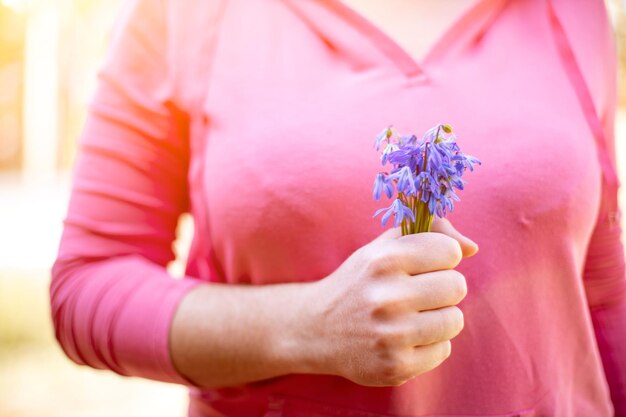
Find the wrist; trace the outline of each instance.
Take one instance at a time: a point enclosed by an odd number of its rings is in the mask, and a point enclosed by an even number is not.
[[[328,373],[325,357],[323,339],[316,325],[318,321],[316,312],[321,296],[321,281],[288,284],[289,290],[285,292],[284,307],[278,310],[279,317],[277,321],[278,325],[273,327],[274,332],[272,339],[276,342],[273,349],[279,361],[283,362],[285,369],[285,373],[314,374],[321,374]]]

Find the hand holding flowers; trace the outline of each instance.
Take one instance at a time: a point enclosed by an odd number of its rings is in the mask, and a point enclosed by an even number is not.
[[[299,291],[297,318],[289,320],[298,324],[285,333],[288,341],[282,345],[295,347],[297,351],[284,353],[278,356],[295,357],[293,373],[338,375],[364,386],[397,386],[440,365],[451,353],[451,341],[463,328],[463,313],[456,305],[465,297],[467,289],[464,276],[454,269],[463,258],[475,255],[478,246],[460,233],[443,217],[433,223],[433,213],[443,216],[451,207],[456,196],[452,188],[463,188],[461,175],[466,168],[473,169],[476,159],[462,154],[452,139],[451,127],[440,124],[420,142],[413,136],[399,136],[389,127],[378,136],[375,145],[377,149],[386,142],[381,158],[383,165],[390,161],[395,167],[390,173],[379,173],[374,184],[374,198],[379,199],[384,192],[390,199],[396,189],[399,195],[385,211],[383,225],[393,213],[396,218],[396,227],[388,230],[358,249],[333,272],[323,279],[309,284],[309,291]],[[422,230],[436,233],[415,233]]]

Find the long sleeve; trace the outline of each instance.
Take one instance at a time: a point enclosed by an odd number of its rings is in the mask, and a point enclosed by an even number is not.
[[[593,235],[588,251],[584,274],[585,286],[596,337],[616,413],[616,417],[626,417],[626,279],[624,259],[624,249],[620,240],[621,230],[617,222],[612,226],[606,215],[601,215]]]
[[[604,370],[610,390],[616,417],[626,417],[626,268],[620,221],[620,209],[617,205],[617,185],[609,186],[605,180],[598,218],[588,249],[584,272],[585,288],[597,342],[601,354]],[[602,75],[599,79],[604,93],[596,96],[599,120],[602,126],[606,152],[615,170],[615,131],[614,127],[617,99],[616,75],[617,67],[613,35],[607,20],[604,31],[598,31],[602,36],[600,46],[594,49],[602,54],[599,59],[603,66]]]
[[[175,279],[167,274],[165,267],[174,257],[171,247],[179,215],[188,209],[187,173],[189,154],[184,121],[170,99],[167,51],[167,28],[163,0],[131,0],[115,30],[108,56],[100,71],[98,85],[79,144],[70,201],[57,258],[52,268],[50,291],[52,316],[57,340],[67,355],[77,363],[122,374],[191,385],[173,366],[169,351],[169,329],[174,312],[182,297],[201,281],[193,278]]]
[[[598,152],[597,157],[603,172],[601,196],[597,219],[587,250],[583,278],[589,309],[616,417],[626,417],[626,270],[619,218],[620,211],[617,199],[619,184],[616,173],[614,125],[617,101],[617,61],[614,35],[604,2],[597,0],[574,6],[566,0],[551,0],[551,21],[557,47],[563,62],[565,72],[574,89],[597,145]],[[577,36],[580,27],[585,27],[585,36]]]
[[[605,190],[598,218],[588,249],[584,272],[584,283],[595,333],[610,391],[616,417],[626,417],[626,268],[620,223],[620,209],[613,206],[616,196],[608,193],[617,193],[616,188],[610,191]],[[604,118],[606,137],[610,142],[609,151],[614,159],[613,125],[614,115],[606,114]]]

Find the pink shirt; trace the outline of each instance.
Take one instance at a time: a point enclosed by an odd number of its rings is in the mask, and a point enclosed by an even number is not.
[[[615,107],[615,53],[610,25],[601,0],[479,0],[446,33],[419,64],[380,30],[338,0],[195,1],[133,0],[119,24],[80,143],[71,200],[58,258],[52,270],[51,303],[57,338],[68,356],[78,363],[115,372],[190,385],[190,416],[362,416],[522,416],[597,417],[626,416],[626,280],[619,226],[615,222],[617,186],[613,162],[613,122]],[[372,147],[374,135],[391,122],[400,132],[420,134],[439,121],[453,124],[463,150],[482,159],[483,165],[468,177],[469,183],[449,220],[479,244],[481,253],[458,266],[467,279],[469,293],[460,305],[465,315],[465,329],[453,341],[452,355],[441,366],[398,387],[362,387],[338,376],[289,375],[230,388],[201,391],[175,371],[168,352],[168,332],[173,313],[185,293],[200,283],[262,284],[323,279],[353,252],[383,231],[373,212],[385,203],[371,200],[371,187],[380,162]],[[185,280],[171,279],[164,267],[173,257],[171,246],[179,213],[191,210],[196,228]]]

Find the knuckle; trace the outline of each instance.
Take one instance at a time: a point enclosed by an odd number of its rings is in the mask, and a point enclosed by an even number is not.
[[[419,340],[424,340],[424,344],[431,344],[446,341],[457,335],[461,331],[463,324],[462,313],[457,307],[453,306],[435,310],[436,314],[429,327],[428,334],[426,334]]]
[[[414,330],[414,336],[416,341],[421,345],[426,345],[432,343],[432,341],[436,339],[436,335],[437,329],[422,324],[417,326]]]
[[[459,264],[461,262],[463,255],[461,247],[459,243],[455,240],[451,238],[449,238],[448,250],[449,250],[450,261],[455,265]]]
[[[365,294],[365,298],[371,318],[375,320],[387,318],[392,315],[394,301],[394,297],[389,292],[389,290],[379,285],[370,285]]]
[[[453,267],[457,265],[461,261],[463,256],[461,247],[457,240],[445,234],[436,232],[432,232],[430,233],[422,233],[423,237],[422,243],[438,253]]]
[[[392,380],[396,378],[398,367],[395,361],[390,359],[386,361],[381,365],[381,367],[380,372],[381,376],[387,380]]]
[[[451,354],[451,343],[448,339],[428,346],[420,360],[416,371],[416,375],[425,373],[434,369],[443,363]]]
[[[402,338],[402,335],[395,330],[389,329],[388,326],[381,326],[376,332],[374,339],[374,349],[382,356],[383,360],[392,356],[391,351],[394,347],[399,346]]]
[[[457,240],[444,234],[437,234],[440,241],[440,246],[442,246],[442,252],[445,253],[450,262],[456,265],[461,261],[463,256],[461,247]]]
[[[448,316],[443,309],[436,310],[438,313],[438,318],[435,322],[430,340],[431,344],[439,341],[444,340],[449,332],[448,330],[450,326],[450,320]]]
[[[393,385],[395,386],[403,384],[410,376],[407,374],[408,366],[399,356],[394,356],[389,358],[383,364],[380,371],[380,374],[385,381],[387,385]]]
[[[465,278],[463,274],[455,270],[451,270],[453,286],[454,298],[459,302],[464,299],[467,294],[467,283]]]
[[[389,249],[378,246],[368,252],[366,263],[366,271],[369,276],[378,276],[385,275],[395,270],[396,263],[395,258]]]
[[[380,353],[384,353],[388,352],[391,346],[389,340],[385,335],[381,335],[379,334],[374,338],[373,343],[373,349],[378,352]]]
[[[464,327],[464,315],[461,309],[455,306],[449,308],[450,310],[451,322],[450,326],[453,330],[452,332],[455,336],[459,334]]]

